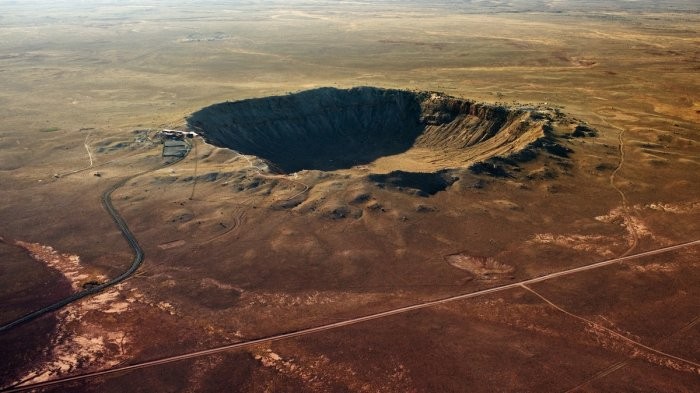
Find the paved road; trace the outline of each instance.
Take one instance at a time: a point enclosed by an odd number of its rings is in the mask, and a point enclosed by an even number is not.
[[[129,268],[124,272],[118,276],[102,284],[81,291],[62,299],[57,302],[32,312],[10,322],[4,323],[0,328],[0,334],[20,325],[33,320],[43,315],[57,310],[71,303],[90,295],[96,294],[111,286],[121,282],[135,273],[142,263],[144,258],[144,254],[143,250],[124,220],[112,204],[111,194],[132,179],[142,175],[174,164],[185,158],[181,157],[176,160],[152,169],[132,175],[121,180],[110,187],[103,193],[101,199],[103,207],[112,218],[134,252],[134,258]]]
[[[660,254],[700,244],[700,239],[663,248],[611,259],[537,277],[522,281],[469,293],[421,303],[324,325],[247,341],[150,361],[69,377],[61,378],[44,382],[16,387],[6,390],[10,392],[16,392],[34,389],[110,374],[155,366],[246,347],[258,344],[304,336],[395,315],[423,309],[450,302],[472,298],[513,289],[532,284],[577,273],[595,269],[638,258]]]

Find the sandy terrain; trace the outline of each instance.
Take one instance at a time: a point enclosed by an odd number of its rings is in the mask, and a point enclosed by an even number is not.
[[[100,194],[123,178],[145,171],[114,192],[112,200],[145,251],[144,265],[126,282],[0,335],[0,387],[44,381],[145,362],[350,319],[387,310],[507,284],[619,256],[700,239],[700,79],[700,11],[695,1],[473,1],[456,4],[437,2],[180,2],[118,2],[103,0],[75,7],[66,2],[31,1],[0,4],[0,259],[0,315],[4,323],[127,270],[134,256],[101,203]],[[699,391],[698,246],[693,246],[476,298],[462,300],[299,337],[53,385],[41,391],[384,391],[388,392],[479,391]],[[525,118],[514,117],[477,153],[463,147],[497,117],[450,117],[442,105],[403,106],[386,117],[387,101],[344,97],[343,102],[363,103],[364,112],[340,105],[326,109],[306,96],[303,106],[271,105],[266,97],[296,100],[294,93],[325,87],[344,90],[362,86],[417,92],[442,92],[454,102],[483,102],[482,108],[545,108],[555,121],[552,144],[539,144],[535,155],[518,155],[542,136],[543,128],[519,126]],[[190,126],[204,130],[183,162],[166,168],[156,130]],[[214,123],[193,124],[202,111],[241,105],[230,102],[259,98],[270,107],[231,116],[225,110]],[[252,131],[230,150],[214,144],[211,133],[234,129]],[[403,122],[406,108],[431,112],[416,134]],[[330,129],[348,135],[370,129],[396,133],[384,137],[370,132],[364,142],[323,133]],[[316,135],[301,141],[304,128]]]

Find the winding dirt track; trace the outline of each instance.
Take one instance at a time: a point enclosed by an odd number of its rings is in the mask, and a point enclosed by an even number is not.
[[[625,151],[624,136],[626,129],[613,124],[603,118],[604,117],[599,115],[601,121],[611,128],[618,130],[618,146],[620,159],[618,165],[609,177],[610,186],[620,195],[625,222],[629,230],[632,240],[629,247],[621,256],[629,255],[638,246],[639,240],[639,235],[637,229],[632,220],[627,197],[625,193],[615,184],[616,177],[621,170],[625,162]],[[626,366],[628,362],[618,362],[597,373],[583,383],[568,390],[564,393],[570,393],[580,389],[596,380],[606,376]],[[524,286],[527,289],[534,293],[538,296],[557,309],[578,319],[584,320],[589,323],[594,322],[586,320],[579,316],[571,314],[557,306],[529,288]],[[636,343],[643,347],[641,343]]]
[[[89,167],[92,167],[93,165],[93,159],[92,155],[88,142],[89,137],[91,136],[92,130],[89,130],[85,138],[84,142],[84,146],[87,152],[89,160]]]
[[[624,217],[632,237],[632,241],[628,249],[622,256],[628,255],[637,247],[639,240],[639,235],[630,214],[628,201],[624,192],[616,185],[615,181],[616,177],[622,168],[625,162],[625,154],[624,135],[626,130],[603,119],[600,120],[604,121],[608,126],[618,130],[618,142],[620,159],[618,165],[609,177],[611,187],[615,189],[618,193],[620,195]]]
[[[693,246],[700,245],[700,239],[654,250],[615,258],[553,273],[506,285],[421,303],[324,325],[256,339],[193,352],[105,370],[67,377],[39,383],[10,388],[4,391],[11,392],[17,392],[52,386],[69,382],[161,365],[247,347],[258,344],[305,336],[369,321],[423,309],[450,302],[468,299],[518,288],[552,279],[599,268],[647,256],[656,255]],[[652,348],[645,347],[655,352],[665,354]]]

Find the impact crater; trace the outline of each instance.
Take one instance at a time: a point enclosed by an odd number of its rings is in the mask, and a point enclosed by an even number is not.
[[[267,162],[271,170],[278,173],[292,173],[304,170],[335,171],[356,168],[375,174],[406,173],[435,173],[449,169],[470,167],[475,173],[487,172],[500,173],[492,170],[494,157],[515,162],[525,162],[535,159],[540,151],[566,158],[571,150],[560,143],[553,130],[563,124],[573,130],[578,124],[555,109],[545,107],[521,105],[514,106],[480,103],[439,93],[366,87],[348,89],[320,88],[292,94],[214,104],[192,114],[188,119],[189,128],[199,131],[209,143],[247,155],[254,155]]]

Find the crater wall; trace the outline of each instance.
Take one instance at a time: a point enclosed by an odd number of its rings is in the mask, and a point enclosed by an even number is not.
[[[507,155],[523,149],[529,144],[544,136],[543,126],[551,119],[533,110],[478,103],[431,92],[419,92],[368,87],[358,87],[349,89],[322,88],[286,95],[215,104],[194,113],[188,119],[189,126],[199,131],[209,143],[266,160],[272,169],[284,173],[296,172],[304,169],[329,171],[367,164],[384,157],[397,156],[391,162],[392,170],[414,169],[424,162],[427,168],[434,168],[436,163],[443,168],[459,167],[498,155]],[[404,161],[412,164],[411,168],[401,168]]]

